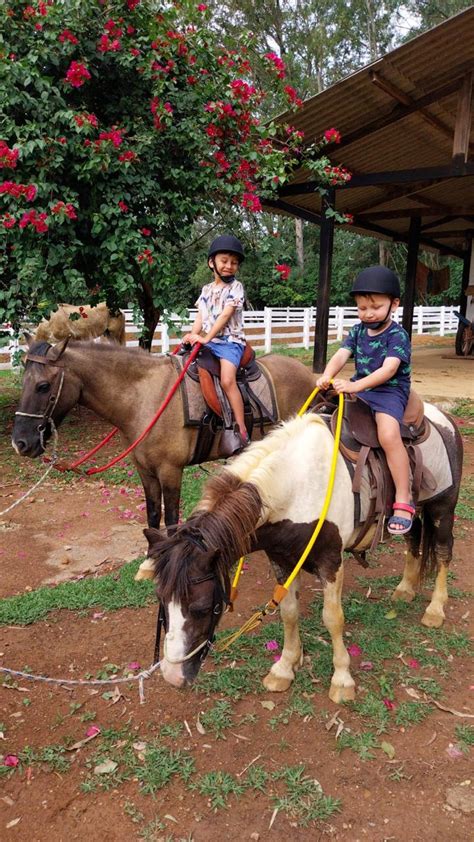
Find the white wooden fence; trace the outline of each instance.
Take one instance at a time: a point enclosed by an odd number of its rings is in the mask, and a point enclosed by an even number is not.
[[[244,311],[245,332],[249,342],[256,348],[269,352],[278,345],[309,349],[314,343],[316,308],[266,308],[261,311]],[[442,336],[457,333],[458,321],[453,312],[458,308],[452,306],[419,306],[414,308],[413,325],[413,334],[429,334]],[[196,310],[189,310],[187,319],[173,316],[165,323],[160,323],[155,332],[152,345],[153,352],[166,353],[173,349],[179,344],[181,335],[192,323]],[[328,337],[330,342],[340,341],[347,333],[350,327],[358,321],[356,307],[330,307]],[[0,324],[0,330],[5,330],[12,335],[0,349],[0,369],[9,369],[23,347],[9,326]],[[126,310],[126,339],[128,347],[137,347],[141,326],[137,323],[131,310]],[[401,322],[404,308],[400,307],[395,314],[396,321]]]

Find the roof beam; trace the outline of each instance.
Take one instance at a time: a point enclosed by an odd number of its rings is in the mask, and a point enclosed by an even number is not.
[[[451,140],[453,136],[452,129],[437,117],[433,115],[424,107],[419,104],[410,96],[383,77],[377,72],[373,70],[370,73],[370,77],[373,84],[403,106],[412,108],[414,113],[416,113],[426,122],[446,136]]]
[[[398,105],[389,113],[342,136],[340,143],[337,146],[337,150],[346,147],[379,131],[401,120],[417,111],[430,105],[458,91],[465,72],[471,67],[468,64],[464,69],[462,75],[418,99],[413,101],[413,105]],[[330,144],[327,149],[332,153],[332,148]]]
[[[367,173],[353,174],[351,180],[338,186],[338,190],[344,190],[388,184],[394,184],[415,183],[421,181],[439,180],[470,176],[474,175],[474,163],[470,162],[442,166],[422,167],[404,170],[391,170]],[[284,185],[279,189],[279,196],[283,198],[310,194],[316,192],[320,184],[315,181],[306,181],[300,183]]]
[[[455,164],[467,162],[470,149],[470,135],[472,118],[471,105],[473,74],[472,72],[465,76],[459,92],[453,147],[453,163]]]
[[[439,216],[440,210],[434,208],[430,210],[423,208],[410,207],[401,209],[387,210],[378,211],[364,210],[359,213],[359,218],[364,219],[364,218],[376,220],[377,219],[382,219],[410,218],[414,216],[433,217]],[[446,215],[445,220],[462,217],[472,214],[472,208],[452,208],[446,207],[443,211]],[[434,224],[439,224],[439,220],[436,223],[432,222],[426,224],[421,228],[431,226]]]

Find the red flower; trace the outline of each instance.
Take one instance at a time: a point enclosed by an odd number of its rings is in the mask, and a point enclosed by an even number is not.
[[[126,213],[129,209],[127,205],[123,200],[119,200],[118,205],[118,206],[123,213]]]
[[[153,262],[153,258],[151,250],[147,248],[141,253],[137,255],[137,260],[140,264],[144,261],[146,261],[151,266]]]
[[[10,149],[4,141],[0,140],[0,168],[12,168],[12,169],[16,167],[19,154],[19,149]]]
[[[16,222],[15,218],[8,213],[5,213],[5,214],[2,220],[2,224],[5,229],[9,229],[13,228],[16,223]]]
[[[347,224],[353,224],[354,220],[354,218],[353,214],[349,213],[345,213],[343,214],[344,222]]]
[[[169,102],[165,102],[163,107],[169,114],[173,114],[173,109],[170,103]]]
[[[61,136],[57,138],[57,142],[63,145],[67,144],[67,141],[66,137],[62,136]]]
[[[280,275],[280,280],[284,281],[288,280],[291,273],[291,267],[287,264],[283,263],[281,264],[275,264],[275,268],[276,272]]]
[[[140,0],[127,0],[127,6],[130,11],[133,11],[136,7],[139,4]]]
[[[277,72],[277,77],[281,79],[285,78],[286,72],[286,68],[284,63],[280,57],[274,52],[269,52],[264,55],[264,58],[271,62]]]
[[[206,11],[208,7],[207,4],[201,3],[197,5],[197,11],[202,12]]]
[[[79,43],[78,39],[69,29],[65,29],[59,34],[58,40],[62,43],[68,41],[75,45]]]
[[[38,23],[37,22],[34,26],[35,30],[38,31],[42,31],[43,27],[42,24]]]
[[[23,229],[30,224],[34,227],[37,233],[44,233],[48,231],[48,226],[45,221],[47,218],[47,213],[42,213],[38,214],[36,210],[33,209],[24,213],[19,223],[19,227]]]
[[[63,201],[58,201],[51,209],[51,213],[56,214],[62,213],[70,219],[77,219],[77,215],[74,206],[70,203],[64,203]]]
[[[77,88],[82,86],[91,76],[87,68],[82,62],[72,61],[66,74],[65,80],[72,86]]]
[[[139,229],[143,235],[144,236],[150,236],[152,232],[151,231],[150,229],[146,228]]]
[[[303,103],[302,99],[298,96],[297,92],[294,87],[288,85],[284,87],[284,91],[286,94],[289,101],[296,106],[300,107]]]
[[[339,131],[334,128],[324,131],[324,139],[329,143],[340,143],[341,139],[341,135]]]
[[[245,192],[242,197],[242,201],[241,203],[243,207],[248,209],[254,212],[258,212],[262,210],[260,199],[252,193],[248,192]]]
[[[37,189],[35,185],[25,185],[10,181],[4,181],[0,186],[0,193],[6,193],[17,199],[24,195],[27,201],[33,201],[35,198],[37,193]]]
[[[112,127],[112,130],[107,132],[100,132],[98,141],[96,142],[99,147],[103,141],[111,141],[116,149],[120,146],[123,141],[122,134],[125,130]]]
[[[124,162],[130,162],[134,161],[138,158],[137,157],[136,153],[130,150],[124,152],[119,155],[119,161]]]

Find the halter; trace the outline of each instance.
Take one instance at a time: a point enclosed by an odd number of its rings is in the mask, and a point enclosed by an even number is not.
[[[16,410],[15,415],[26,417],[42,419],[42,423],[38,425],[38,430],[40,437],[40,442],[43,452],[45,449],[44,436],[48,422],[54,427],[54,422],[52,416],[60,397],[63,386],[65,373],[63,363],[51,361],[46,357],[34,355],[26,355],[25,362],[31,361],[57,368],[58,370],[55,375],[51,386],[51,390],[45,410],[42,414],[36,413],[29,413]],[[59,382],[56,394],[54,392],[54,387],[59,375]]]
[[[190,652],[182,658],[178,659],[172,659],[168,657],[166,646],[166,637],[168,630],[164,606],[162,601],[160,601],[157,623],[157,628],[154,655],[154,664],[159,660],[160,648],[161,630],[164,629],[164,657],[169,663],[176,664],[183,663],[189,660],[201,651],[200,658],[201,663],[204,661],[215,639],[215,630],[223,610],[223,605],[230,606],[230,600],[225,592],[220,579],[214,572],[202,576],[189,579],[190,584],[199,584],[205,581],[214,580],[214,589],[213,598],[214,606],[212,611],[210,625],[205,639]]]

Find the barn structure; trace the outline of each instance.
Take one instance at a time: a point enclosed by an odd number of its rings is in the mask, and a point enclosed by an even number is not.
[[[335,222],[330,210],[334,208],[353,217],[352,230],[391,242],[402,242],[407,244],[403,325],[411,336],[418,254],[420,247],[463,260],[463,291],[460,303],[461,313],[465,314],[468,284],[474,284],[474,264],[472,244],[474,232],[474,140],[472,122],[472,94],[474,70],[474,5],[461,12],[306,101],[298,111],[282,115],[281,122],[288,122],[304,132],[305,143],[314,143],[330,127],[336,127],[342,135],[341,143],[327,146],[327,153],[333,165],[341,164],[352,173],[352,179],[339,188],[330,187],[322,198],[310,173],[302,169],[296,173],[291,181],[280,188],[278,200],[264,202],[266,209],[291,215],[320,225],[320,253],[314,357],[314,369],[321,372],[326,362],[332,255]]]

